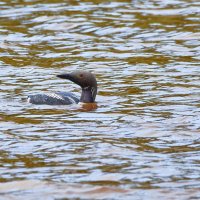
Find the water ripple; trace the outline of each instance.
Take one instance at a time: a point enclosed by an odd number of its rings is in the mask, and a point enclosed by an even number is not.
[[[0,164],[1,172],[0,181],[5,183],[0,184],[1,199],[52,199],[52,195],[57,199],[74,198],[97,199],[132,199],[133,195],[135,199],[161,199],[199,199],[199,132],[200,128],[199,79],[199,16],[199,3],[190,0],[146,1],[135,0],[131,1],[92,1],[44,2],[31,0],[20,2],[16,1],[10,2],[5,1],[1,2],[0,39],[0,90],[1,98],[0,123],[1,153]],[[70,91],[80,95],[80,88],[69,81],[60,80],[55,77],[58,73],[72,71],[76,69],[89,70],[96,74],[99,86],[97,99],[98,109],[86,112],[78,106],[52,106],[30,105],[26,103],[26,98],[29,94],[49,91]]]

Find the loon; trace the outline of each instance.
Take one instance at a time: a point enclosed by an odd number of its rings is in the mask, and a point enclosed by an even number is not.
[[[80,99],[70,92],[60,92],[41,94],[29,95],[28,97],[28,101],[29,103],[41,105],[41,104],[52,105],[66,105],[82,103],[94,103],[95,101],[96,96],[97,92],[97,82],[95,76],[95,75],[88,71],[78,70],[76,70],[71,73],[67,74],[61,74],[56,76],[60,78],[69,80],[75,83],[81,87],[82,91]]]

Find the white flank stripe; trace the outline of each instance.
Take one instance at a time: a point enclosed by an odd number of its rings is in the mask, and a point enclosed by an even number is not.
[[[29,96],[27,99],[28,104],[29,103],[30,103],[31,98]]]
[[[68,96],[68,100],[69,99],[71,103],[76,103],[76,101],[72,98]]]

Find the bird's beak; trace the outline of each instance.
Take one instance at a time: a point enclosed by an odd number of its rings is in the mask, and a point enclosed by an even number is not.
[[[63,79],[65,79],[69,80],[79,85],[77,81],[77,79],[76,81],[73,75],[74,74],[61,74],[56,76]]]
[[[69,81],[71,77],[70,74],[60,74],[56,76],[63,79],[69,79]]]

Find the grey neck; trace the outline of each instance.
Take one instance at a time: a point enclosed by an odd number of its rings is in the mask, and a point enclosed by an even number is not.
[[[87,103],[91,103],[95,102],[96,95],[97,91],[97,88],[95,87],[84,87],[86,88],[82,88],[81,99],[80,97],[80,102]]]

